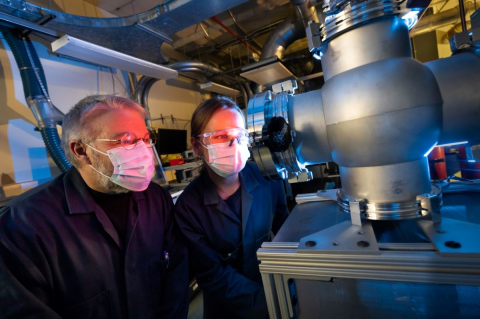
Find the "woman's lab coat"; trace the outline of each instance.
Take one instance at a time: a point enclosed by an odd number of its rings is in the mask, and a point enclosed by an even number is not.
[[[267,306],[256,254],[262,243],[270,240],[271,232],[276,233],[288,215],[284,190],[282,181],[266,181],[255,164],[248,161],[245,167],[239,174],[241,186],[241,221],[237,216],[219,196],[206,170],[186,188],[176,203],[176,219],[189,244],[189,252],[196,278],[203,292],[204,304],[204,318],[213,318],[232,319],[236,318],[263,319],[267,317]]]

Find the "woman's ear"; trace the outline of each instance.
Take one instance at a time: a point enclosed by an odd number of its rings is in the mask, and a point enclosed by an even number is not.
[[[70,151],[72,152],[79,161],[88,165],[92,164],[91,163],[87,153],[87,146],[83,143],[80,141],[76,141],[72,140],[69,144]]]
[[[202,155],[202,151],[201,151],[200,147],[202,147],[199,142],[195,137],[191,137],[191,142],[192,148],[197,156],[201,156]]]

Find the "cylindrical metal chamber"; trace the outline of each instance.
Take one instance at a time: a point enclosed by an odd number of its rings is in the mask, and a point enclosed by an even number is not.
[[[400,57],[412,57],[409,39],[408,29],[404,21],[395,17],[386,17],[372,21],[365,25],[360,26],[341,35],[327,42],[322,49],[323,56],[322,63],[325,81],[343,72],[377,61]]]
[[[293,140],[294,149],[300,163],[307,165],[327,162],[332,161],[331,152],[327,135],[322,99],[322,90],[316,90],[307,93],[291,96],[288,102],[288,116],[290,120],[290,124],[295,136]]]
[[[479,123],[480,115],[480,58],[474,54],[468,52],[455,55],[445,59],[439,59],[425,64],[433,73],[440,88],[443,100],[443,123],[441,135],[438,144],[447,144],[467,141],[473,143],[480,141],[480,127]]]
[[[327,135],[333,159],[340,167],[340,174],[342,182],[342,195],[344,199],[378,203],[402,203],[396,213],[383,216],[381,211],[375,213],[375,219],[419,217],[416,196],[431,192],[427,161],[424,155],[435,145],[440,135],[442,124],[442,100],[440,91],[435,78],[430,69],[421,63],[411,58],[408,29],[404,21],[396,17],[386,17],[355,28],[333,39],[324,46],[322,63],[327,80],[322,90],[322,97]],[[406,202],[413,202],[411,210],[404,208]]]
[[[428,173],[428,161],[426,157],[423,157],[419,160],[389,165],[365,167],[339,167],[342,180],[342,192],[348,198],[367,199],[371,202],[401,202],[415,200],[416,196],[422,194],[431,192],[431,185]]]

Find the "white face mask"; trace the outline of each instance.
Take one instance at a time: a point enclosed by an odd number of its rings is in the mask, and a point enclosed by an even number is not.
[[[151,148],[148,148],[143,141],[138,141],[134,149],[128,150],[122,147],[119,147],[108,150],[104,153],[89,145],[85,144],[94,150],[109,157],[114,167],[114,171],[111,177],[107,176],[90,165],[95,171],[109,179],[114,183],[132,191],[142,191],[147,188],[151,180],[154,170],[154,157]]]
[[[214,172],[223,177],[230,177],[240,172],[245,166],[246,162],[250,156],[247,144],[240,144],[235,141],[230,147],[231,142],[225,143],[213,144],[205,146],[200,143],[203,146],[208,149],[209,161],[206,160],[207,164],[211,167]]]

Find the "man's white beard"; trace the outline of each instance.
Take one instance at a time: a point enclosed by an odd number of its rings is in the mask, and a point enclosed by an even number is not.
[[[107,176],[112,176],[114,170],[113,165],[110,160],[110,158],[102,154],[96,153],[98,152],[93,152],[92,156],[93,158],[94,165],[92,165],[95,169]],[[111,193],[125,193],[129,192],[129,190],[121,186],[114,183],[108,178],[102,175],[97,172],[96,177],[96,181],[106,192]]]

